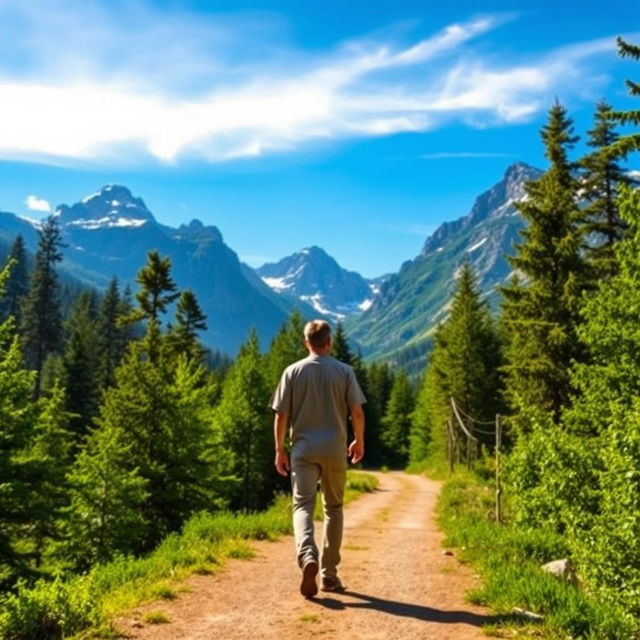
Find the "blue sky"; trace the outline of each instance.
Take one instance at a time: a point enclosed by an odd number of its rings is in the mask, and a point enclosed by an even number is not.
[[[638,76],[638,66],[615,56],[615,35],[638,41],[640,1],[436,2],[403,0],[196,2],[117,0],[0,0],[0,209],[37,217],[61,203],[73,203],[107,183],[125,184],[141,197],[161,222],[175,226],[194,217],[219,227],[227,243],[248,263],[257,266],[313,244],[321,245],[344,266],[370,277],[394,270],[418,253],[427,235],[440,223],[467,213],[476,195],[497,181],[510,163],[519,160],[545,167],[538,132],[554,99],[566,105],[582,136],[590,126],[595,102],[603,96],[618,108],[630,105],[623,79]]]

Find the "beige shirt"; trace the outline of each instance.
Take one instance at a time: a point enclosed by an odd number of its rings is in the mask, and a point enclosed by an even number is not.
[[[288,412],[290,419],[292,450],[294,456],[328,455],[346,459],[347,437],[347,422],[349,407],[367,402],[352,368],[330,356],[312,354],[307,357],[288,366],[283,373],[269,406],[276,412]]]

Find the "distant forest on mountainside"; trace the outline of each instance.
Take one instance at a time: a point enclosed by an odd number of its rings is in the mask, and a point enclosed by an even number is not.
[[[74,607],[74,633],[82,629],[89,590],[61,600],[51,596],[64,580],[121,557],[146,555],[202,511],[252,512],[265,509],[287,486],[274,471],[270,397],[285,366],[306,355],[301,336],[307,316],[295,310],[288,313],[271,290],[260,301],[279,325],[269,344],[261,344],[257,331],[248,329],[234,359],[206,347],[202,339],[220,320],[207,314],[185,275],[199,266],[183,260],[179,287],[171,258],[155,247],[137,267],[136,288],[123,287],[116,277],[99,290],[59,272],[66,247],[60,230],[69,209],[39,225],[35,255],[29,253],[21,234],[9,245],[0,278],[0,580],[10,606],[0,613],[0,638],[46,637],[32,625],[45,624],[51,640],[70,634],[60,607]],[[563,536],[586,590],[623,611],[630,628],[638,629],[640,602],[640,189],[624,165],[627,156],[640,150],[640,110],[620,112],[603,100],[596,105],[593,128],[585,133],[590,152],[578,159],[572,156],[577,136],[568,110],[556,101],[540,134],[548,165],[524,182],[524,197],[513,205],[525,222],[508,263],[512,275],[500,285],[494,312],[486,301],[469,250],[460,254],[446,311],[435,320],[422,317],[417,306],[411,323],[430,327],[431,353],[425,369],[405,371],[400,358],[365,363],[340,321],[334,324],[334,356],[354,367],[368,400],[365,466],[421,469],[429,461],[445,459],[448,446],[468,465],[491,454],[492,439],[477,432],[479,446],[469,447],[462,431],[447,431],[452,396],[463,414],[489,423],[500,413],[505,426],[505,491],[509,495],[511,524],[525,531],[545,529]],[[400,281],[415,272],[414,265],[381,287],[385,306],[369,335],[384,335],[386,314],[400,301]],[[174,243],[220,243],[215,231],[197,228],[170,235]],[[640,61],[640,48],[619,40],[620,54]],[[443,253],[435,246],[425,248],[425,258]],[[640,84],[629,82],[631,94],[640,98]],[[481,241],[466,235],[466,249]]]

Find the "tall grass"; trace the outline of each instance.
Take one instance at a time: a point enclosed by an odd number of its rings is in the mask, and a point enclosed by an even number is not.
[[[484,579],[483,587],[470,593],[469,598],[472,602],[489,606],[502,617],[504,627],[514,627],[531,625],[512,614],[513,608],[518,607],[544,616],[544,621],[529,631],[536,636],[553,639],[616,640],[635,640],[640,638],[640,622],[619,607],[596,600],[578,586],[559,579],[542,571],[540,566],[549,561],[570,556],[564,537],[550,531],[517,528],[511,524],[498,525],[493,516],[494,492],[476,476],[469,473],[460,473],[446,483],[440,496],[438,508],[439,523],[447,535],[446,545],[460,547],[463,560],[473,563],[480,571]]]
[[[0,602],[0,640],[62,640],[89,631],[106,636],[111,635],[109,620],[117,614],[144,602],[166,597],[171,590],[170,583],[181,580],[195,573],[212,573],[229,557],[247,556],[251,553],[241,541],[263,539],[272,540],[291,532],[291,512],[289,499],[281,495],[267,511],[256,513],[201,513],[194,516],[185,524],[181,533],[168,536],[150,555],[141,558],[119,557],[109,563],[97,566],[83,576],[59,577],[52,581],[42,580],[32,586],[21,584]],[[362,493],[376,489],[377,479],[369,474],[349,472],[345,502],[349,502]]]

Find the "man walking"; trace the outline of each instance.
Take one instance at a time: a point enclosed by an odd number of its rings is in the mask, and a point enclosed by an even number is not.
[[[361,406],[366,401],[352,368],[330,356],[332,344],[330,326],[325,320],[313,320],[304,327],[304,339],[309,356],[286,367],[269,406],[274,410],[275,464],[278,473],[284,476],[291,470],[293,501],[293,521],[298,563],[302,571],[301,594],[308,598],[317,594],[318,550],[315,542],[313,516],[318,480],[321,485],[324,513],[324,531],[321,561],[322,590],[327,591],[345,590],[337,574],[343,530],[343,499],[346,477],[346,453],[355,464],[364,456],[364,414]],[[350,412],[354,438],[347,450],[347,419]],[[291,463],[285,448],[287,425],[291,427]]]

